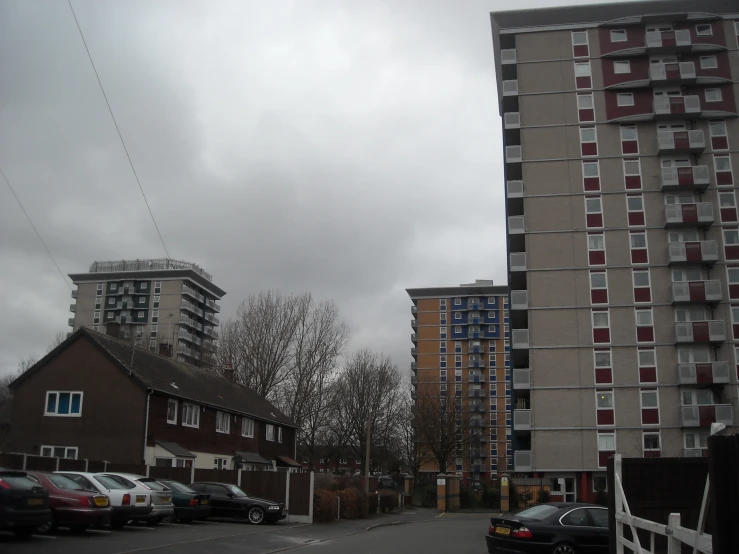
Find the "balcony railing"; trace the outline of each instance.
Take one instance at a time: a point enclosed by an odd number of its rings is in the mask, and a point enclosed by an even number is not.
[[[516,53],[516,49],[503,49],[500,51],[501,57],[501,65],[512,64],[516,64],[517,62]]]
[[[74,299],[76,299],[78,294],[78,290],[76,289],[71,291],[71,297]]]
[[[181,309],[187,310],[197,315],[202,315],[202,309],[197,306],[183,297],[180,304]]]
[[[471,398],[481,398],[483,395],[483,391],[480,389],[470,389],[468,392],[468,396]]]
[[[193,343],[197,345],[201,345],[202,341],[200,338],[184,329],[180,328],[178,332],[178,337]]]
[[[670,118],[674,117],[689,118],[695,118],[700,116],[702,110],[699,96],[695,95],[690,95],[686,96],[678,96],[658,97],[654,98],[653,109],[656,118]]]
[[[715,362],[678,364],[679,383],[682,385],[698,385],[725,384],[729,382],[729,364],[725,361],[717,361]]]
[[[728,426],[733,426],[733,407],[729,404],[717,404],[713,405],[702,405],[682,406],[681,411],[682,427],[709,427],[713,422],[722,423]]]
[[[701,191],[706,189],[709,184],[709,172],[707,166],[690,166],[686,167],[670,167],[662,169],[661,178],[663,191],[678,191],[682,190],[686,191],[697,190]]]
[[[721,282],[718,280],[708,280],[704,281],[680,282],[672,283],[671,291],[672,293],[672,303],[702,303],[711,304],[720,302],[722,298]]]
[[[205,303],[208,308],[216,312],[220,312],[221,311],[221,307],[215,300],[211,299],[206,299]]]
[[[71,304],[69,308],[69,311],[73,313],[76,312],[76,304]]]
[[[471,383],[483,383],[484,381],[484,377],[480,374],[476,374],[470,373],[468,376],[468,382]]]
[[[216,341],[208,339],[204,339],[202,342],[202,346],[203,348],[208,350],[214,352],[217,350],[217,345]]]
[[[218,317],[217,317],[211,313],[205,313],[205,320],[215,325],[219,325],[220,321]]]
[[[531,431],[531,409],[513,409],[513,426],[515,431]]]
[[[666,130],[658,132],[658,150],[660,154],[677,153],[699,153],[705,150],[705,136],[703,131],[699,130],[672,131]]]
[[[529,333],[528,329],[517,329],[512,331],[511,336],[511,345],[513,349],[529,349]]]
[[[518,163],[522,162],[522,146],[518,145],[505,146],[505,161],[508,163]]]
[[[707,241],[670,243],[668,246],[668,257],[669,263],[674,265],[681,264],[693,264],[714,265],[718,260],[718,246],[716,241],[712,240]]]
[[[518,450],[514,452],[514,471],[518,473],[519,472],[529,472],[533,471],[532,452],[528,450]]]
[[[411,355],[415,356],[416,354],[417,356],[417,349],[418,348],[415,347],[411,348]]]
[[[411,307],[411,313],[413,314],[417,314],[418,312],[418,307],[414,305],[414,306]]]
[[[411,362],[411,369],[412,371],[416,371],[417,369],[417,362],[413,361],[415,362]]]
[[[412,342],[416,342],[417,340],[417,334],[412,332],[411,337]]]
[[[676,343],[720,343],[726,341],[726,335],[724,321],[718,320],[710,321],[677,322],[675,325]]]
[[[514,390],[525,390],[530,389],[531,377],[530,368],[514,368],[512,372],[512,385]]]
[[[656,86],[694,82],[697,78],[695,64],[692,62],[680,62],[678,63],[654,63],[650,64],[650,79]]]
[[[502,82],[503,96],[518,96],[518,84],[517,80],[506,80]]]
[[[694,449],[683,449],[683,457],[708,457],[708,449],[702,449],[698,448],[698,449],[692,448]]]
[[[524,194],[524,184],[522,180],[511,180],[507,182],[507,198],[522,198]]]
[[[665,227],[683,227],[687,226],[694,227],[710,227],[714,222],[714,218],[713,205],[709,202],[702,202],[693,204],[673,204],[665,206]]]
[[[528,309],[528,295],[527,290],[516,290],[510,292],[511,298],[511,310],[524,310]]]
[[[182,295],[187,295],[195,299],[202,304],[205,300],[205,297],[199,293],[193,288],[183,283],[181,290]]]
[[[205,334],[215,339],[218,339],[219,335],[217,330],[213,327],[209,326],[204,326],[203,329],[204,334]]]
[[[520,129],[520,112],[508,112],[504,114],[504,129]]]
[[[199,331],[203,332],[203,325],[194,319],[190,318],[181,313],[179,321],[180,325],[185,325],[193,328]],[[166,319],[160,318],[160,325],[167,323]]]
[[[527,269],[527,261],[525,252],[521,252],[517,253],[510,253],[510,272],[525,272]]]
[[[68,321],[68,326],[72,326],[73,328],[74,324],[74,318],[69,318]]]
[[[657,52],[672,52],[690,49],[692,45],[692,38],[688,29],[678,29],[680,30],[660,31],[648,31],[646,34],[646,45],[647,51],[652,53]]]

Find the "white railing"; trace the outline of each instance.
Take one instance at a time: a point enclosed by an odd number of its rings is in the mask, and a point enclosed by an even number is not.
[[[663,96],[654,98],[653,107],[655,114],[660,115],[696,114],[701,112],[700,98],[696,95],[690,95],[686,96],[675,96],[667,97]],[[673,114],[673,107],[674,103],[677,99],[681,99],[682,103],[683,111],[675,111]]]
[[[528,294],[527,290],[515,290],[511,292],[511,309],[518,310],[524,310],[528,308]]]
[[[508,219],[508,230],[509,234],[520,234],[525,232],[525,220],[524,216],[510,216]]]
[[[526,254],[524,251],[523,253],[519,252],[520,253],[510,253],[510,271],[526,271],[527,265]]]
[[[516,53],[516,49],[501,49],[501,64],[514,64],[517,62]]]
[[[518,389],[516,390],[525,389],[530,389],[530,384],[531,380],[530,375],[530,368],[514,368],[512,374],[513,389]]]
[[[522,180],[512,180],[507,182],[507,196],[510,198],[518,198],[523,197],[524,193],[524,185]]]
[[[128,260],[116,261],[109,261],[93,262],[90,267],[89,272],[94,273],[122,272],[135,271],[175,270],[188,269],[193,271],[212,282],[212,275],[196,264],[185,261],[166,258],[164,259]]]
[[[504,127],[507,129],[515,129],[520,128],[520,112],[509,112],[504,114]]]
[[[512,341],[511,339],[512,348],[517,349],[529,349],[529,333],[528,329],[518,329],[516,330],[512,330]]]
[[[650,80],[659,81],[667,80],[667,76],[668,66],[672,66],[677,65],[678,67],[681,80],[688,80],[696,78],[696,73],[695,64],[692,62],[681,62],[677,63],[660,63],[650,64]]]
[[[531,409],[513,409],[513,424],[514,430],[531,430]]]
[[[667,538],[668,554],[679,554],[682,550],[683,545],[693,547],[693,553],[712,554],[712,536],[704,533],[709,489],[709,481],[707,477],[699,518],[697,531],[680,526],[681,517],[679,513],[670,514],[666,525],[632,515],[624,491],[622,481],[622,459],[620,454],[616,454],[614,462],[615,500],[616,542],[616,553],[621,554],[625,553],[625,547],[638,554],[655,554],[655,536],[663,536]],[[649,548],[641,545],[637,530],[648,531],[650,538]],[[630,540],[625,537],[624,526],[630,527],[632,537]]]
[[[513,162],[513,163],[522,161],[522,147],[519,145],[514,145],[510,146],[505,146],[505,154],[506,162]]]
[[[502,82],[503,94],[505,96],[518,96],[518,84],[517,80],[507,80]]]
[[[688,149],[694,150],[703,149],[705,148],[705,139],[703,131],[697,130],[690,130],[688,131],[658,131],[658,143],[660,151],[667,150],[673,150],[677,149],[676,143],[683,138],[679,134],[686,133],[687,135]]]

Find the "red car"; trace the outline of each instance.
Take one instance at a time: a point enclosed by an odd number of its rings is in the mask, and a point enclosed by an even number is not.
[[[49,503],[52,513],[52,521],[42,530],[50,530],[60,526],[67,527],[74,532],[82,532],[91,527],[100,527],[109,523],[112,513],[112,508],[108,497],[102,494],[85,489],[74,481],[63,475],[38,472],[28,472],[28,477],[36,481],[49,491]]]

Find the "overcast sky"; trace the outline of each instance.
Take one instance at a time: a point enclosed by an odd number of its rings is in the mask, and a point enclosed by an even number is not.
[[[506,284],[503,177],[489,12],[504,5],[519,8],[558,5],[563,1],[427,0],[113,1],[73,0],[79,21],[132,158],[171,255],[203,265],[227,293],[221,305],[227,318],[248,294],[271,288],[335,300],[352,333],[351,348],[367,347],[387,353],[406,372],[410,362],[410,304],[405,288],[457,284],[483,277]],[[70,11],[65,0],[0,0],[0,164],[65,274],[85,271],[93,260],[159,257],[165,255],[125,156]],[[42,353],[57,332],[68,331],[70,292],[4,183],[0,184],[0,374],[14,370],[21,357]]]

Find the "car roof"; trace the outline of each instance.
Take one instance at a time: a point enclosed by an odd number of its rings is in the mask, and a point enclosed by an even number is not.
[[[208,485],[208,484],[212,485],[233,486],[239,486],[231,483],[218,482],[208,481],[196,481],[190,484],[203,484]]]
[[[564,509],[570,508],[585,507],[606,508],[603,506],[591,503],[579,502],[550,502],[543,505],[549,505]]]
[[[131,473],[119,472],[113,472],[107,471],[109,472],[103,472],[99,474],[106,475],[111,475],[120,476],[132,479],[146,479],[146,476]]]

